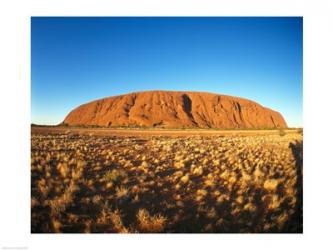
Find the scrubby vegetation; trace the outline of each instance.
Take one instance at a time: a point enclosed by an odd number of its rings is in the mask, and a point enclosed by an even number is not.
[[[168,137],[153,136],[149,137],[112,137],[88,135],[78,135],[68,133],[55,135],[43,135],[33,134],[31,140],[31,231],[35,233],[40,232],[128,233],[187,232],[302,232],[302,135],[298,133],[289,133],[282,136],[278,134],[237,137],[208,136]]]
[[[281,136],[285,136],[286,134],[286,132],[282,129],[279,130],[279,135]]]

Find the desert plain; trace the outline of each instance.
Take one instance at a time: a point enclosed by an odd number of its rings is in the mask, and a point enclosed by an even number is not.
[[[31,135],[31,233],[301,233],[303,229],[302,200],[303,135],[302,130],[290,129],[250,130],[176,129],[124,129],[32,126]]]

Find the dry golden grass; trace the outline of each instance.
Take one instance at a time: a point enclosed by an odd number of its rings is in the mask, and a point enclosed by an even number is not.
[[[172,137],[153,136],[149,137],[121,137],[113,136],[77,135],[69,133],[46,135],[32,133],[31,144],[31,176],[32,180],[31,201],[31,232],[51,232],[55,233],[70,232],[92,233],[96,232],[119,233],[198,232],[302,232],[302,134],[296,131],[294,133],[288,132],[282,136],[278,133],[269,135],[252,133],[247,136],[202,136]]]
[[[152,233],[156,233],[161,232],[164,230],[166,222],[166,218],[165,217],[161,215],[157,215],[151,216],[147,210],[145,209],[139,209],[138,213],[137,214],[138,227],[141,232]]]

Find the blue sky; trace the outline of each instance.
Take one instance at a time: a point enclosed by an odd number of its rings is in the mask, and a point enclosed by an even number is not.
[[[78,105],[100,98],[131,92],[149,90],[181,90],[210,92],[243,97],[257,102],[282,113],[290,127],[303,126],[303,36],[302,17],[183,17],[172,18],[162,17],[113,17],[97,18],[31,17],[31,67],[32,123],[43,124],[57,124],[63,121],[67,113]]]

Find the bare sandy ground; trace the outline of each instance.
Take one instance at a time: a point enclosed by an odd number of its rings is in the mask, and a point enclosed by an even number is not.
[[[171,136],[175,137],[186,136],[193,136],[197,135],[202,136],[244,136],[267,135],[275,135],[279,134],[280,130],[225,130],[203,129],[186,129],[182,130],[168,129],[125,129],[103,128],[89,128],[67,127],[53,127],[51,126],[35,127],[34,126],[30,129],[32,134],[57,134],[61,133],[86,135],[103,136],[148,136],[146,137],[155,136]],[[297,131],[294,129],[284,129],[284,133],[294,133]]]

